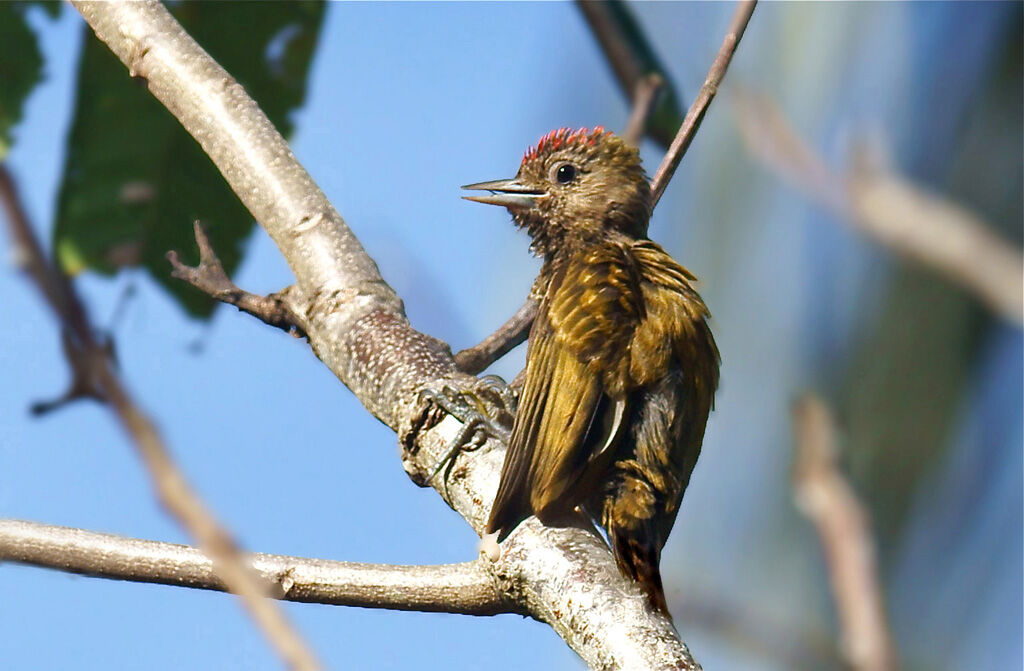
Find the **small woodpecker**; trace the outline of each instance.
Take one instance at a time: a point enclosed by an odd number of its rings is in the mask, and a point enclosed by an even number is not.
[[[719,376],[720,356],[708,325],[709,311],[691,284],[695,277],[646,236],[651,210],[651,192],[636,149],[602,128],[552,131],[525,154],[516,178],[468,185],[462,188],[490,192],[465,199],[507,207],[516,225],[532,237],[531,250],[544,260],[533,290],[541,305],[529,336],[525,380],[487,530],[503,539],[531,513],[547,524],[556,524],[578,508],[603,526],[621,572],[639,583],[653,608],[669,615],[659,569],[660,554],[672,527],[698,456]]]

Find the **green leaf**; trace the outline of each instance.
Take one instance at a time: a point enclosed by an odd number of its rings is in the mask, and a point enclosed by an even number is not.
[[[84,41],[79,70],[77,102],[55,226],[54,249],[59,263],[71,274],[87,269],[109,274],[125,266],[142,266],[194,316],[207,317],[213,309],[212,300],[171,277],[164,253],[175,249],[190,265],[198,260],[191,223],[201,220],[228,274],[237,268],[254,221],[207,156],[167,110],[148,93],[144,82],[131,79],[123,65],[90,32]],[[303,103],[308,72],[323,18],[323,2],[263,3],[191,2],[174,5],[170,9],[188,33],[246,88],[281,133],[287,136],[293,127],[289,115]]]
[[[11,129],[20,121],[24,102],[34,87],[41,81],[43,61],[33,32],[25,20],[26,3],[0,2],[0,161],[4,158],[12,143]]]

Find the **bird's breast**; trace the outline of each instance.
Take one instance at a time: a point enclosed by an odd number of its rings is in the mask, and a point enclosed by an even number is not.
[[[602,380],[605,391],[616,398],[640,387],[651,385],[668,373],[673,361],[697,349],[708,350],[708,344],[694,341],[711,338],[706,326],[707,308],[691,285],[692,275],[653,242],[642,240],[624,244],[617,242],[595,245],[578,251],[555,272],[542,308],[557,340]]]

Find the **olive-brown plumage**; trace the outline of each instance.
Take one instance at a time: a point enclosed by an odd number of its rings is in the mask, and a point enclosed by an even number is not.
[[[659,571],[660,555],[697,459],[718,379],[719,355],[707,322],[708,310],[692,286],[693,276],[646,236],[650,210],[650,190],[636,150],[602,128],[554,131],[526,154],[515,179],[466,186],[491,193],[468,199],[508,207],[517,225],[526,229],[544,263],[533,292],[542,303],[529,337],[525,380],[496,497],[487,527],[502,538],[531,513],[552,525],[579,507],[604,527],[621,571],[641,584],[654,608],[668,614]]]

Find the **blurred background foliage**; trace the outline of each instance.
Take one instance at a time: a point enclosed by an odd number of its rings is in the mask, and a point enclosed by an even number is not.
[[[198,261],[189,221],[202,220],[228,273],[235,271],[242,257],[243,244],[255,224],[251,216],[227,185],[200,147],[147,90],[144,82],[125,76],[125,66],[84,26],[87,36],[82,41],[75,108],[53,236],[53,248],[62,267],[72,275],[86,269],[109,274],[124,266],[141,266],[172,293],[186,310],[198,316],[208,316],[214,306],[210,299],[186,288],[167,274],[166,251],[179,250],[190,265]],[[180,23],[250,93],[280,132],[287,136],[292,128],[291,113],[303,102],[308,68],[318,39],[324,6],[317,2],[246,3],[244,9],[221,2],[174,3],[170,9]],[[238,11],[246,11],[246,29],[236,30]]]
[[[865,142],[882,149],[895,173],[974,212],[1019,251],[1022,244],[1022,4],[1014,3],[768,4],[759,7],[706,123],[656,213],[650,234],[700,277],[724,359],[723,381],[702,457],[662,565],[678,627],[706,669],[838,668],[833,606],[817,536],[792,504],[790,403],[803,391],[816,390],[832,404],[842,429],[842,463],[871,513],[893,630],[904,669],[1014,669],[1022,664],[1022,343],[1020,327],[1001,320],[951,281],[880,248],[751,157],[736,127],[745,89],[769,98],[828,166],[842,171]],[[123,326],[113,325],[128,376],[214,504],[252,549],[403,563],[465,560],[476,551],[465,527],[408,485],[387,445],[391,440],[296,343],[228,310],[198,328],[186,317],[209,319],[212,303],[170,279],[163,254],[173,248],[194,262],[191,222],[202,219],[224,264],[244,288],[269,292],[288,282],[287,270],[198,146],[94,38],[73,12],[54,3],[0,3],[0,155],[19,176],[43,236],[66,271],[81,274],[86,300],[106,316],[131,286],[138,292]],[[513,174],[520,152],[550,127],[601,123],[620,129],[629,112],[621,73],[609,68],[583,16],[571,5],[408,6],[206,2],[171,4],[178,21],[252,94],[329,195],[404,299],[415,326],[464,348],[485,335],[518,307],[537,268],[504,214],[467,208],[457,200],[456,185]],[[0,345],[0,514],[159,538],[179,538],[152,504],[97,503],[96,482],[144,501],[130,456],[107,457],[119,439],[97,409],[72,411],[32,424],[24,416],[28,401],[59,386],[62,364],[53,329],[20,279],[10,270],[0,278],[12,328]],[[115,666],[146,654],[153,667],[274,668],[248,633],[243,619],[214,595],[169,595],[167,588],[100,584],[83,596],[46,572],[4,566],[0,652],[18,668],[29,668],[29,640],[60,624],[46,615],[72,601],[92,616],[68,621],[69,641],[33,653],[31,668]],[[501,647],[514,668],[545,659],[547,667],[575,664],[544,626],[409,614],[307,609],[294,611],[324,657],[345,666],[460,668]],[[733,6],[656,3],[613,7],[642,71],[660,70],[671,85],[641,152],[652,173],[671,125],[703,81]],[[148,602],[152,630],[193,643],[161,659],[151,633],[109,642],[109,624]],[[439,649],[432,659],[391,649],[395,627]],[[76,656],[76,637],[108,640],[104,654]],[[494,368],[510,379],[522,364],[522,347]],[[73,455],[62,449],[70,432],[92,449]],[[196,628],[176,632],[173,619],[183,617]],[[268,474],[288,472],[296,490]]]

